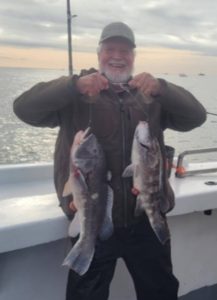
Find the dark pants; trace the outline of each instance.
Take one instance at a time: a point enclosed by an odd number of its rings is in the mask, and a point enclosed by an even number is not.
[[[126,228],[116,229],[112,237],[105,241],[98,241],[96,247],[95,255],[91,265],[87,273],[80,277],[71,270],[69,272],[66,296],[66,300],[106,300],[109,296],[109,289],[110,283],[113,277],[117,259],[122,257],[132,277],[135,287],[137,298],[139,300],[177,300],[178,282],[172,272],[172,268],[170,248],[170,244],[169,240],[164,246],[159,242],[152,230],[147,220],[135,225]]]

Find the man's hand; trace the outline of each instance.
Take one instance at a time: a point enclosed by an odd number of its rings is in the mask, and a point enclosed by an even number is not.
[[[98,95],[100,92],[101,91],[109,88],[109,83],[105,76],[104,76],[97,72],[84,76],[80,77],[77,82],[77,87],[80,93],[83,94],[87,95],[91,97]]]
[[[128,83],[130,87],[139,89],[144,95],[149,96],[156,96],[160,94],[161,85],[158,79],[154,78],[151,74],[143,72],[137,75],[131,80]]]

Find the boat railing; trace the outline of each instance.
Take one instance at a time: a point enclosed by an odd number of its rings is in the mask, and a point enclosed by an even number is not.
[[[195,170],[186,169],[184,163],[184,159],[187,155],[202,154],[214,152],[217,152],[217,148],[208,148],[206,149],[200,149],[188,150],[183,152],[179,154],[177,161],[176,171],[175,174],[177,178],[184,178],[184,177],[198,174],[207,173],[212,173],[217,172],[216,164],[215,163],[215,167],[207,168],[199,168]]]

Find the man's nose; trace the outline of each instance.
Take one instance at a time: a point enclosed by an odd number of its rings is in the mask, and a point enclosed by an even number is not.
[[[117,59],[121,59],[122,57],[122,52],[121,51],[117,49],[118,50],[114,50],[113,53],[113,58]]]

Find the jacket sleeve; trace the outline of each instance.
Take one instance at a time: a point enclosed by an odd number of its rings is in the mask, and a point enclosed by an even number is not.
[[[77,97],[80,94],[76,88],[76,82],[78,77],[75,75],[72,77],[68,76],[64,76],[54,80],[47,82],[42,82],[37,84],[29,90],[25,92],[17,98],[14,102],[13,108],[16,115],[23,121],[29,124],[34,126],[45,127],[50,127],[52,128],[59,125],[59,111],[68,105],[72,103],[73,99]]]
[[[176,85],[168,82],[162,79],[159,79],[161,83],[161,90],[160,95],[155,98],[158,100],[162,106],[162,125],[163,129],[170,128],[179,131],[188,131],[201,125],[205,122],[206,118],[206,111],[202,104],[189,92],[183,88]]]

